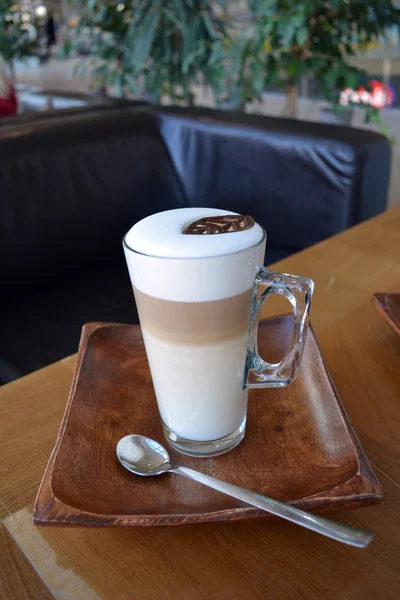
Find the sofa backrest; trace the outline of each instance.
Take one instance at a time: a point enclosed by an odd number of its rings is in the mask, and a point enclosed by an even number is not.
[[[307,247],[385,210],[389,180],[391,147],[386,138],[379,134],[369,131],[294,120],[239,114],[203,109],[189,109],[172,107],[159,110],[160,129],[182,181],[190,206],[216,206],[241,213],[250,212],[268,233],[268,247],[287,248],[295,251]]]
[[[28,288],[51,285],[53,279],[78,274],[94,264],[98,266],[119,254],[122,260],[122,237],[129,227],[142,218],[154,212],[187,205],[180,182],[159,132],[153,115],[142,108],[124,106],[115,110],[95,111],[42,119],[0,129],[0,299],[9,297]]]
[[[390,145],[383,136],[366,131],[327,125],[201,109],[167,108],[154,109],[130,104],[110,108],[79,111],[67,115],[62,112],[32,119],[22,119],[0,129],[0,301],[30,288],[52,285],[52,280],[82,273],[91,266],[99,266],[119,256],[122,261],[121,238],[132,224],[151,213],[186,206],[216,207],[252,215],[268,232],[267,262],[309,246],[385,210],[390,164]]]

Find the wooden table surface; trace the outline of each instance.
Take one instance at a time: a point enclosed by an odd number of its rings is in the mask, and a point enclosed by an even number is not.
[[[124,528],[96,529],[36,527],[32,524],[32,508],[40,481],[55,440],[66,403],[76,358],[70,357],[0,389],[0,515],[2,519],[0,541],[0,596],[1,600],[62,598],[88,600],[101,598],[146,600],[249,599],[385,599],[400,598],[400,340],[378,313],[370,298],[372,291],[400,291],[400,212],[398,208],[278,263],[275,269],[309,276],[315,280],[316,288],[312,310],[312,323],[334,381],[354,426],[384,488],[384,504],[330,515],[345,523],[374,531],[375,539],[366,551],[344,546],[283,521],[271,518],[255,521],[186,526],[175,528]]]

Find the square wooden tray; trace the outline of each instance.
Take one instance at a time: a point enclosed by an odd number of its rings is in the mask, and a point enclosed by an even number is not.
[[[173,525],[269,516],[264,512],[216,492],[188,479],[168,474],[153,478],[141,478],[130,474],[121,467],[116,458],[115,448],[119,439],[129,433],[143,434],[164,443],[161,426],[140,328],[133,325],[94,323],[84,326],[79,349],[79,358],[67,406],[56,443],[45,472],[35,504],[34,523],[41,524],[95,526],[122,525]],[[287,388],[251,391],[249,395],[248,423],[245,439],[237,448],[225,455],[208,459],[191,458],[170,451],[175,462],[200,470],[216,477],[308,510],[321,510],[357,507],[382,501],[382,489],[358,440],[329,376],[314,334],[310,327],[300,373],[295,382]],[[260,354],[270,361],[279,360],[291,339],[292,317],[283,316],[261,322],[259,330]]]

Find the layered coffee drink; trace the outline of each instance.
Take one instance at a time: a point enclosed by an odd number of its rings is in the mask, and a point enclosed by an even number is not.
[[[242,423],[246,410],[246,396],[243,390],[243,382],[251,303],[251,289],[232,297],[204,302],[176,302],[152,297],[135,289],[135,296],[155,390],[164,423],[179,436],[198,441],[219,439],[232,432]]]
[[[167,439],[178,441],[200,443],[217,441],[244,431],[247,407],[247,393],[244,378],[254,278],[263,263],[265,248],[265,232],[254,221],[216,209],[189,208],[170,211],[153,215],[136,224],[128,233],[124,241],[125,253],[138,309],[141,326],[156,396]]]

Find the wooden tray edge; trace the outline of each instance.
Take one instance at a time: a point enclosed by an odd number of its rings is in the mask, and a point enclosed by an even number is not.
[[[64,435],[68,417],[75,393],[82,365],[86,347],[92,333],[103,326],[114,325],[109,323],[95,322],[83,324],[78,349],[78,358],[74,372],[66,406],[54,447],[51,453],[35,499],[33,520],[35,524],[38,518],[37,514],[47,506],[50,501],[57,500],[58,504],[63,504],[54,497],[51,484],[52,474],[56,456]],[[43,498],[46,497],[46,501],[43,507]]]
[[[400,293],[375,293],[371,295],[371,297],[378,311],[390,327],[396,333],[400,336],[400,327],[398,321],[392,314],[390,309],[387,305],[386,300],[388,296],[393,296],[395,295],[400,297]],[[387,310],[384,308],[387,307]]]
[[[336,487],[330,489],[330,491],[337,489],[345,490],[352,495],[351,490],[356,482],[362,482],[365,489],[364,493],[375,500],[374,503],[379,503],[384,499],[383,489],[364,450],[348,415],[326,363],[318,340],[310,324],[310,329],[312,330],[317,348],[318,348],[327,377],[333,391],[343,419],[353,443],[358,462],[358,473],[345,482]],[[317,498],[326,492],[324,491],[309,498]]]

